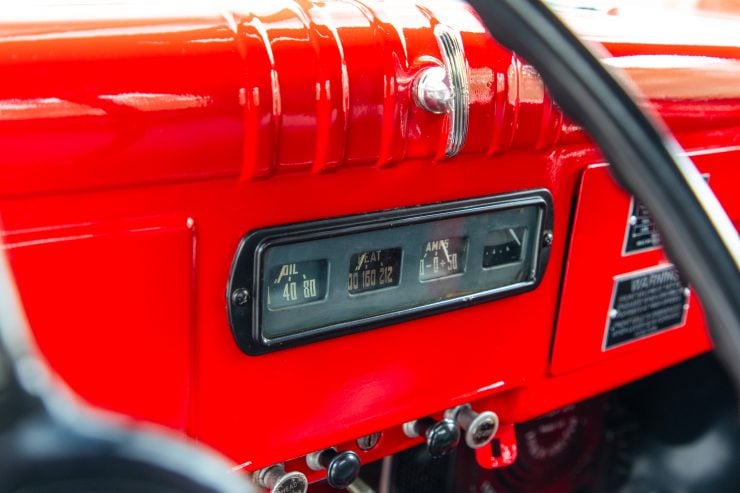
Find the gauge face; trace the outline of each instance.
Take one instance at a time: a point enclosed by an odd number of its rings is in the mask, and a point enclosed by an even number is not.
[[[324,299],[327,291],[328,263],[326,259],[279,264],[271,267],[266,281],[267,287],[267,308],[273,310],[296,306]]]
[[[483,268],[489,268],[512,263],[517,262],[521,259],[527,227],[518,227],[492,231],[488,233],[484,247],[483,261],[482,264]]]
[[[464,272],[467,250],[467,238],[463,237],[451,237],[449,238],[442,238],[425,242],[422,252],[422,257],[419,263],[419,280],[423,282],[450,276]]]
[[[348,290],[350,294],[356,294],[397,286],[400,280],[402,253],[402,248],[383,249],[366,251],[352,255],[350,260],[348,278]]]

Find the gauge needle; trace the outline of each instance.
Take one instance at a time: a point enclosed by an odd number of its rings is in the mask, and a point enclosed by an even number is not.
[[[450,254],[449,256],[447,245],[446,247],[445,243],[442,243],[442,247],[448,263],[451,263]]]
[[[516,242],[517,244],[521,246],[521,242],[513,229],[509,228],[509,231],[512,236]]]
[[[368,254],[364,253],[362,254],[361,254],[357,262],[357,264],[355,270],[356,271],[362,270],[361,269],[363,265],[365,260],[365,259],[367,255]]]

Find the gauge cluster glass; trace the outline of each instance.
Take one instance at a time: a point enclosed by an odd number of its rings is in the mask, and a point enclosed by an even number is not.
[[[245,305],[229,304],[230,321],[239,346],[248,354],[257,354],[310,341],[418,317],[531,289],[537,284],[544,262],[541,242],[535,240],[551,225],[550,199],[547,191],[532,192],[443,204],[259,230],[246,236],[237,253],[228,290],[247,289],[253,295]]]

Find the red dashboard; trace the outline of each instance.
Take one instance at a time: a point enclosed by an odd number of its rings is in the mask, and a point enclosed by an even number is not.
[[[51,366],[81,398],[93,405],[175,429],[226,454],[239,468],[250,472],[281,461],[317,480],[322,474],[308,471],[303,456],[330,447],[356,451],[364,464],[422,442],[404,435],[402,424],[470,402],[476,411],[494,410],[506,428],[652,373],[710,349],[699,300],[688,290],[680,306],[688,305],[679,322],[609,343],[618,280],[666,268],[667,260],[658,243],[626,252],[638,205],[616,185],[587,135],[560,112],[532,67],[493,41],[469,6],[455,2],[279,1],[222,11],[208,4],[128,1],[111,6],[104,2],[78,7],[18,8],[1,21],[0,56],[0,208],[3,240],[37,343]],[[261,355],[240,352],[229,327],[227,290],[235,253],[243,235],[263,228],[539,189],[551,193],[553,222],[546,241],[550,257],[536,288],[507,297]],[[630,76],[703,173],[737,226],[740,206],[735,186],[740,178],[740,52],[736,22],[693,16],[689,37],[681,15],[648,33],[640,28],[643,18],[595,12],[570,14],[566,19],[590,42],[603,44],[603,60]],[[469,78],[469,132],[459,155],[445,156],[452,116],[431,113],[414,102],[415,81],[423,70],[444,63],[434,30],[441,24],[460,34]],[[355,440],[382,431],[376,447],[362,451]]]

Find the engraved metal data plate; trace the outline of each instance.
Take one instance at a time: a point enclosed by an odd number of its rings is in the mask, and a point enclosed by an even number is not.
[[[661,243],[660,236],[655,225],[652,215],[645,205],[634,197],[631,201],[631,207],[624,246],[624,253],[629,254],[653,249],[659,247]]]
[[[630,203],[630,213],[628,220],[623,249],[623,254],[628,255],[656,249],[661,247],[661,238],[652,214],[645,204],[633,196]],[[709,183],[710,176],[707,172],[701,175]]]
[[[660,266],[660,267],[620,276],[615,279],[604,343],[605,350],[670,329],[684,325],[688,304],[689,289],[681,279],[675,267],[671,265]]]

